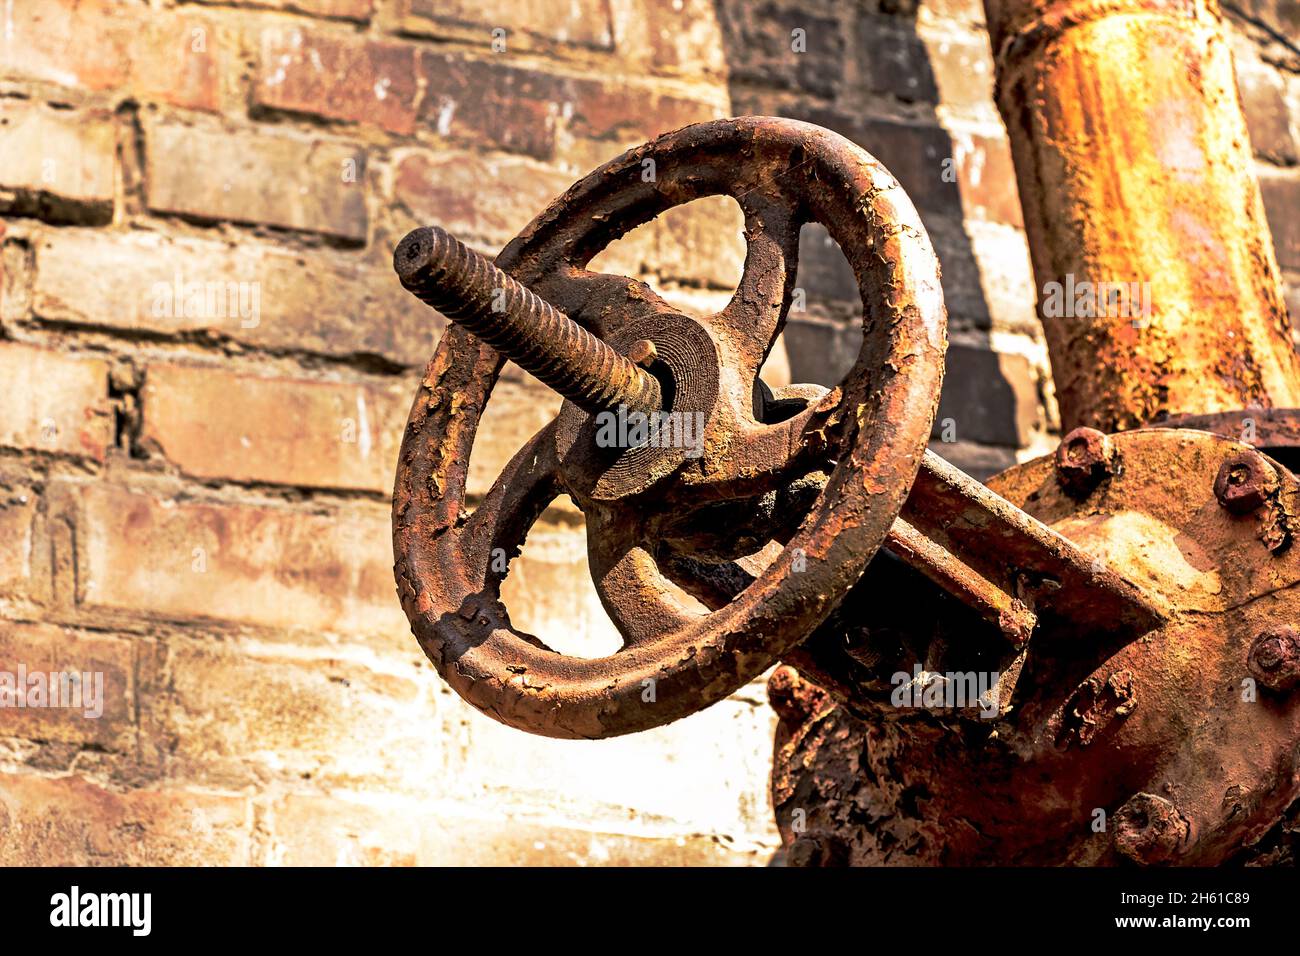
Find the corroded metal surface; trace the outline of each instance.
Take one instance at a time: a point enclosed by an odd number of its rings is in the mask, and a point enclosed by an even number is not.
[[[1146,425],[1171,415],[1212,413],[1245,407],[1300,406],[1300,362],[1292,345],[1278,269],[1261,202],[1220,11],[1211,0],[985,0],[997,71],[997,100],[1010,137],[1063,428],[1087,425],[1107,432]]]
[[[946,333],[937,262],[915,211],[891,175],[864,151],[827,130],[787,120],[748,118],[689,126],[629,152],[576,183],[500,254],[498,267],[624,355],[641,339],[653,342],[670,411],[703,416],[705,424],[699,456],[671,448],[596,448],[589,414],[571,403],[517,454],[472,515],[464,516],[465,478],[475,430],[504,359],[460,327],[448,329],[425,373],[402,444],[392,508],[398,593],[419,642],[445,679],[474,706],[512,726],[558,737],[604,737],[656,726],[707,706],[745,684],[822,622],[882,542],[917,472],[937,401]],[[587,515],[592,571],[605,606],[625,638],[622,651],[599,660],[561,655],[511,626],[490,560],[495,550],[514,555],[541,509],[560,493],[568,493]],[[607,243],[676,204],[715,194],[731,195],[744,211],[749,255],[732,302],[714,317],[684,317],[635,280],[586,272],[585,265]],[[844,250],[864,292],[864,344],[857,362],[840,386],[815,398],[765,394],[756,375],[783,323],[792,296],[799,226],[821,221]],[[766,565],[737,599],[709,614],[691,608],[664,571],[673,558],[661,547],[698,509],[780,493],[823,465],[828,471]]]
[[[998,863],[1221,863],[1264,836],[1300,792],[1300,697],[1290,677],[1295,647],[1288,623],[1300,616],[1300,551],[1270,548],[1277,525],[1289,535],[1300,506],[1300,486],[1283,468],[1260,508],[1237,514],[1219,504],[1213,488],[1221,467],[1247,450],[1240,444],[1198,431],[1152,430],[1113,435],[1116,471],[1083,499],[1061,487],[1052,456],[1027,463],[991,480],[992,489],[1105,567],[1118,568],[1165,611],[1145,631],[1043,612],[1026,647],[1010,703],[992,720],[959,720],[941,709],[900,705],[891,696],[888,671],[909,669],[891,626],[913,633],[909,648],[925,671],[944,671],[954,643],[970,639],[969,622],[937,613],[919,575],[910,584],[878,556],[838,613],[863,614],[858,632],[818,633],[786,659],[825,686],[814,686],[792,668],[779,671],[770,691],[781,718],[773,776],[773,800],[791,861],[873,864]],[[909,605],[905,620],[892,621],[869,600],[883,590]],[[844,637],[864,647],[845,660]]]
[[[658,410],[663,403],[658,380],[628,357],[624,357],[445,231],[435,226],[416,229],[406,236],[394,251],[394,266],[405,288],[426,304],[458,323],[590,414],[622,408],[643,413]]]

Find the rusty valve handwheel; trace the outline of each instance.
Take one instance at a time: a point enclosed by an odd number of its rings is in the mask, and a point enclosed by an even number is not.
[[[879,548],[916,475],[932,422],[941,380],[946,321],[934,252],[911,203],[890,174],[865,151],[830,131],[786,119],[744,118],[691,125],[629,152],[584,177],[538,216],[496,259],[496,269],[437,229],[416,230],[397,247],[394,263],[405,287],[458,322],[445,333],[425,373],[402,442],[392,507],[398,593],[417,640],[444,678],[475,707],[511,726],[554,737],[601,738],[659,726],[721,700],[760,673],[821,623]],[[564,655],[512,627],[499,597],[500,557],[517,553],[530,526],[550,501],[567,492],[586,514],[590,566],[601,600],[625,640],[621,651],[596,660]],[[586,265],[607,243],[677,204],[720,193],[735,198],[744,213],[747,258],[737,291],[722,312],[703,318],[684,316],[635,280],[586,271]],[[800,226],[821,221],[844,251],[863,291],[865,337],[858,361],[833,391],[796,387],[774,397],[756,378],[792,302]],[[816,500],[765,553],[765,561],[696,548],[697,567],[724,573],[737,556],[758,576],[734,600],[709,613],[682,596],[692,591],[665,546],[705,510],[771,500],[819,469],[830,478],[808,484]],[[507,355],[567,397],[559,415],[516,454],[471,516],[462,515],[468,462],[477,424]],[[601,440],[600,426],[614,420],[622,412],[667,410],[666,437],[624,449]]]

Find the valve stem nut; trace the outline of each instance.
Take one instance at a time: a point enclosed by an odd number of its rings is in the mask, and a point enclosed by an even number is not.
[[[1257,451],[1247,449],[1233,454],[1221,465],[1214,484],[1214,493],[1220,504],[1231,513],[1241,515],[1248,514],[1258,509],[1277,485],[1277,473]]]
[[[1093,428],[1079,427],[1064,436],[1055,453],[1056,476],[1063,489],[1074,496],[1085,496],[1093,491],[1101,481],[1117,472],[1117,458],[1114,445],[1109,436]]]
[[[1273,691],[1287,692],[1300,683],[1300,634],[1292,627],[1283,625],[1268,628],[1257,636],[1251,646],[1248,658],[1248,669],[1259,684]]]
[[[1119,854],[1141,865],[1165,864],[1178,855],[1187,843],[1190,835],[1190,824],[1171,802],[1159,796],[1147,793],[1137,793],[1114,813],[1114,847]]]

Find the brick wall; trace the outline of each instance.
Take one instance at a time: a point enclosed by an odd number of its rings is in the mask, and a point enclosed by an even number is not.
[[[765,862],[776,843],[766,790],[773,720],[758,682],[713,709],[647,735],[596,743],[556,742],[511,732],[470,710],[443,687],[413,642],[393,594],[387,510],[396,446],[416,379],[444,324],[400,290],[388,265],[393,245],[413,225],[436,221],[492,253],[576,177],[630,145],[685,123],[748,111],[796,116],[840,130],[882,158],[916,201],[941,257],[954,338],[942,411],[957,439],[935,447],[978,476],[1049,448],[1055,415],[1007,146],[991,97],[991,66],[979,5],[969,0],[763,0],[225,0],[221,2],[12,0],[0,33],[0,619],[0,667],[103,672],[107,699],[97,721],[54,709],[0,710],[0,863]],[[1296,3],[1259,0],[1231,13],[1239,77],[1290,294],[1300,291],[1300,49]],[[690,308],[716,308],[734,285],[744,253],[738,210],[719,199],[682,208],[611,246],[597,265],[642,277]],[[536,527],[504,590],[517,622],[568,650],[594,654],[615,645],[585,572],[580,515],[557,509]],[[811,226],[804,235],[800,282],[808,297],[766,370],[769,381],[833,381],[855,351],[853,285],[838,250]],[[534,381],[512,371],[494,393],[472,462],[471,491],[481,495],[506,459],[558,406]],[[791,50],[791,31],[804,30],[805,53]]]

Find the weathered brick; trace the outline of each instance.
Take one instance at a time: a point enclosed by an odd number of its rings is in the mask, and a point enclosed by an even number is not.
[[[420,111],[420,120],[440,136],[521,153],[543,159],[551,158],[555,154],[556,128],[561,109],[563,80],[550,74],[489,61],[471,60],[458,55],[427,52],[421,56],[421,71],[427,84]]]
[[[566,83],[565,93],[572,96],[564,102],[562,113],[567,119],[566,129],[573,135],[595,140],[610,140],[626,145],[638,145],[663,133],[683,126],[719,117],[723,113],[709,103],[668,94],[663,94],[652,88],[635,87],[619,82],[598,83],[583,80]]]
[[[22,667],[30,682],[32,675],[41,674],[50,687],[62,682],[48,675],[64,673],[84,676],[79,707],[67,706],[77,699],[52,707],[53,698],[45,691],[44,706],[0,706],[0,735],[93,747],[116,752],[134,752],[136,741],[134,709],[135,689],[132,648],[129,640],[42,624],[32,625],[0,622],[0,672],[17,677]]]
[[[860,304],[861,296],[854,273],[843,253],[822,224],[811,223],[804,226],[800,233],[799,266],[795,285],[804,291],[804,306],[809,312],[838,303]]]
[[[993,328],[1036,335],[1040,328],[1035,311],[1034,285],[1027,242],[1023,232],[1003,225],[970,220],[960,222],[941,216],[925,216],[925,223],[942,267],[941,277],[950,324],[981,329]]]
[[[1241,0],[1239,7],[1252,18],[1265,24],[1275,35],[1283,37],[1294,37],[1300,34],[1300,6],[1293,0]]]
[[[983,27],[985,20],[983,3],[979,0],[881,0],[880,5],[883,12],[906,16],[922,16],[938,22],[963,22],[975,27]]]
[[[933,434],[937,438],[955,437],[956,440],[1017,448],[1027,446],[1041,421],[1036,374],[1031,362],[1022,355],[995,352],[988,348],[952,343],[947,350],[944,381]]]
[[[106,223],[112,218],[116,173],[116,134],[110,114],[93,110],[76,111],[58,110],[24,101],[6,99],[0,115],[0,209],[56,221],[83,221],[94,224]]]
[[[678,74],[695,78],[710,77],[724,78],[728,67],[728,51],[724,43],[716,3],[712,0],[644,0],[638,4],[618,3],[612,9],[616,43],[620,60],[630,68],[644,72]]]
[[[265,817],[271,836],[263,864],[297,866],[373,865],[378,866],[706,866],[763,865],[773,852],[770,846],[733,846],[699,832],[681,836],[627,834],[552,823],[450,816],[433,810],[423,802],[290,794],[275,803]]]
[[[648,275],[729,289],[734,289],[742,273],[747,248],[743,233],[743,215],[738,205],[728,197],[714,196],[672,208],[651,222],[643,225],[612,243],[591,261],[590,269],[624,275]]]
[[[107,364],[102,360],[69,356],[52,350],[15,343],[0,344],[0,380],[5,383],[5,414],[0,424],[0,446],[84,457],[102,461],[114,437],[114,420],[108,396]]]
[[[384,386],[273,378],[206,366],[150,365],[142,393],[143,424],[139,440],[188,474],[201,478],[368,491],[385,495],[391,493],[399,445],[418,380],[414,375]],[[484,494],[512,456],[558,413],[561,398],[534,380],[518,382],[498,381],[476,434],[467,485],[470,495]]]
[[[956,440],[1024,448],[1041,422],[1035,370],[1027,358],[1021,355],[995,353],[991,349],[952,343],[947,350],[945,378],[933,436],[946,438],[954,432]],[[859,324],[793,317],[787,323],[784,334],[793,381],[833,386],[839,383],[858,357],[863,336]],[[952,420],[953,429],[947,432],[942,430],[946,419]]]
[[[405,154],[397,164],[394,180],[394,196],[419,223],[438,223],[464,240],[498,248],[506,243],[573,182],[574,176],[515,157],[488,156],[462,151],[435,154],[419,151]]]
[[[395,133],[408,134],[414,129],[418,89],[416,48],[412,45],[379,42],[354,34],[329,32],[295,26],[273,26],[262,30],[259,73],[253,89],[253,102],[257,106],[379,126]]]
[[[21,774],[0,774],[0,866],[180,865],[246,865],[251,862],[251,814],[247,798],[180,790],[137,790],[124,793],[108,790],[79,776],[50,778]]]
[[[728,56],[730,78],[807,92],[826,97],[834,96],[843,84],[843,66],[846,61],[844,27],[838,19],[815,14],[774,2],[765,2],[756,6],[744,4],[722,4],[717,11]]]
[[[571,136],[636,144],[676,127],[721,115],[717,108],[708,103],[661,92],[653,87],[631,86],[622,82],[547,73],[488,60],[471,60],[453,54],[425,53],[421,65],[428,84],[419,118],[439,135],[550,160],[556,153],[558,131],[563,127]]]
[[[384,673],[342,657],[279,656],[262,648],[174,638],[168,641],[163,661],[151,678],[156,684],[141,683],[141,733],[145,743],[144,762],[160,761],[163,776],[235,788],[269,775],[333,786],[382,786],[385,790],[427,791],[441,780],[441,739],[428,729],[435,725],[436,678],[412,640],[405,674]]]
[[[442,36],[450,34],[490,44],[496,39],[504,39],[506,52],[522,45],[527,48],[531,39],[539,39],[597,49],[613,49],[613,35],[609,0],[575,0],[561,4],[540,0],[398,0],[394,12],[403,31]],[[493,30],[505,30],[504,35],[494,35]]]
[[[933,86],[937,88],[937,99],[950,111],[956,108],[969,109],[991,116],[996,113],[993,88],[995,72],[988,38],[981,30],[959,35],[945,29],[941,32],[924,31],[919,34],[925,48],[921,54],[928,62],[928,72],[933,76]]]
[[[1268,221],[1273,237],[1277,259],[1283,269],[1300,270],[1300,216],[1296,215],[1300,207],[1300,175],[1288,174],[1261,174],[1259,179],[1262,196]]]
[[[472,496],[485,495],[503,468],[527,441],[558,414],[562,400],[555,392],[530,377],[522,382],[499,380],[490,396],[475,436],[467,479],[467,493]],[[404,423],[409,400],[401,421],[396,424],[399,431]],[[413,387],[410,392],[411,397],[415,395]]]
[[[90,613],[115,612],[150,615],[175,620],[203,619],[354,635],[364,634],[403,635],[410,630],[396,599],[392,575],[391,529],[385,508],[379,505],[326,515],[276,507],[179,501],[105,485],[72,488],[78,531],[79,601]]]
[[[1298,158],[1296,139],[1291,127],[1289,112],[1284,98],[1285,88],[1276,70],[1261,64],[1247,64],[1238,60],[1236,67],[1236,74],[1251,143],[1256,156],[1277,164],[1294,165]]]
[[[583,657],[598,657],[617,652],[623,646],[618,632],[603,610],[588,570],[586,533],[581,526],[564,523],[540,522],[530,530],[520,557],[511,562],[509,573],[501,587],[501,599],[511,611],[511,620],[516,627],[540,637],[555,650]]]
[[[214,111],[220,108],[221,74],[238,62],[238,49],[211,18],[118,4],[80,2],[76,0],[43,0],[39,3],[11,4],[6,25],[6,54],[0,65],[0,75],[97,90],[112,90],[192,108]]]
[[[33,573],[33,521],[36,513],[38,498],[33,489],[20,481],[11,481],[0,477],[0,543],[0,594],[25,594],[30,590]]]
[[[783,334],[792,382],[818,384],[831,387],[839,383],[854,364],[861,348],[862,332],[860,325],[823,319],[810,316],[791,316],[787,321]]]
[[[322,18],[342,19],[358,21],[364,21],[370,18],[374,11],[374,0],[235,0],[235,5],[262,8],[269,8],[303,13]],[[197,2],[225,6],[230,4],[232,0],[197,0]]]
[[[292,134],[245,131],[236,132],[184,126],[166,120],[146,123],[146,200],[150,210],[181,215],[205,221],[229,221],[320,233],[358,244],[366,239],[368,220],[364,192],[366,153],[362,147],[338,141]]]
[[[188,475],[244,482],[261,482],[388,493],[391,489],[402,428],[415,389],[412,381],[395,382],[388,387],[267,377],[215,367],[157,364],[148,366],[142,396],[143,425],[139,437]]]
[[[122,234],[60,228],[37,236],[32,310],[42,319],[103,327],[174,334],[202,331],[258,346],[344,356],[372,355],[400,365],[422,367],[433,351],[445,322],[439,314],[418,304],[393,279],[391,270],[363,264],[347,255],[322,250],[297,252],[251,241],[237,245],[133,231]]]
[[[1300,348],[1300,273],[1285,273],[1283,277],[1284,298],[1291,321],[1293,339]]]
[[[933,103],[939,98],[926,47],[917,33],[915,22],[904,18],[885,16],[862,16],[857,21],[855,30],[857,40],[854,60],[861,72],[865,87],[872,92],[890,94],[904,101]]]

